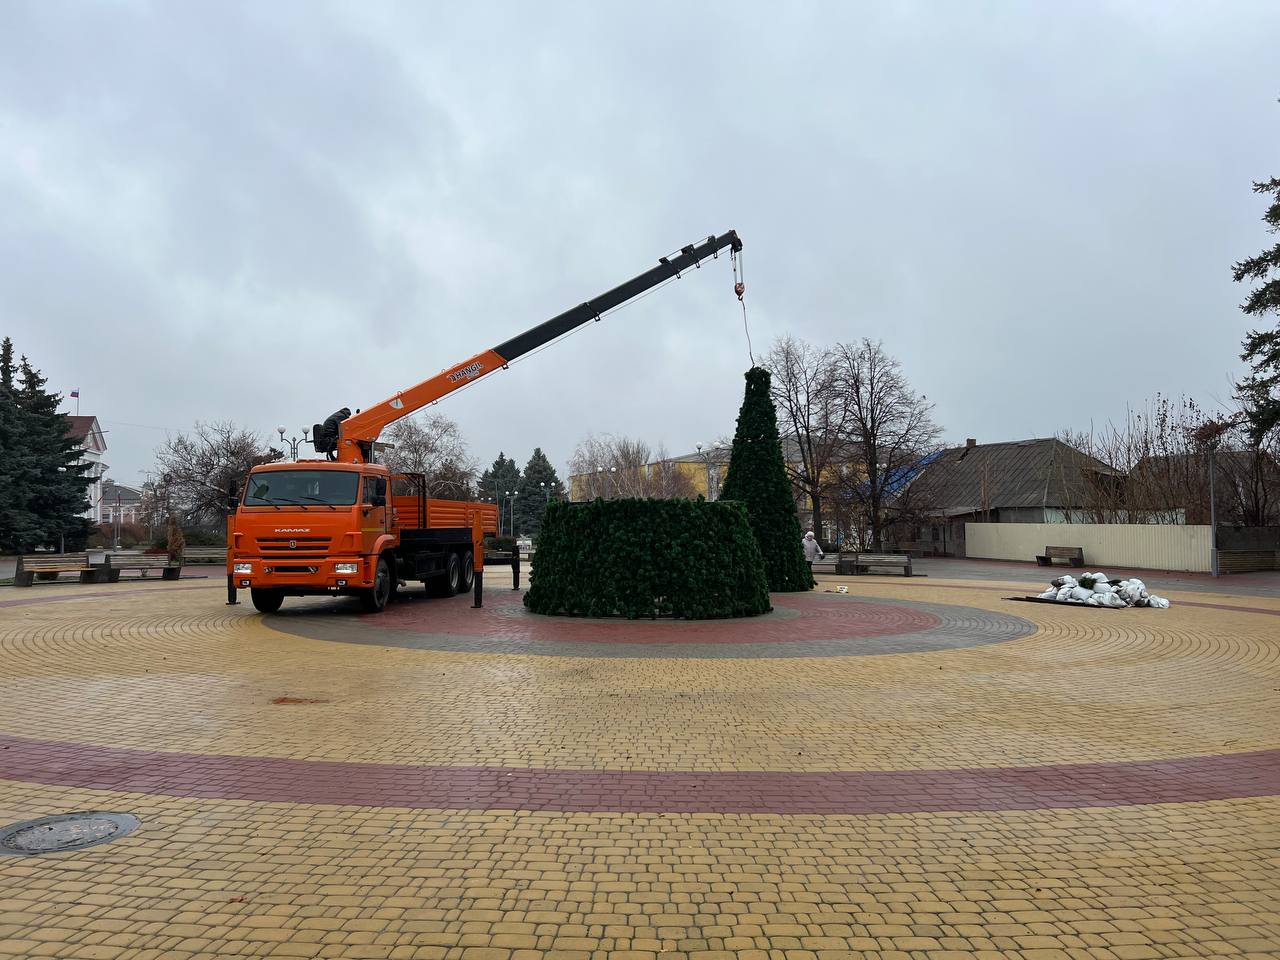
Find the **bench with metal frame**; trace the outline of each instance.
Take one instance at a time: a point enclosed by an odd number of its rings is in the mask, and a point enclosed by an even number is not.
[[[1036,556],[1037,564],[1041,566],[1051,566],[1054,560],[1063,560],[1073,567],[1084,567],[1083,547],[1045,546],[1045,554]]]
[[[113,583],[119,582],[121,572],[125,570],[137,570],[140,579],[146,579],[149,571],[160,571],[162,580],[176,580],[180,578],[182,566],[180,561],[172,561],[165,555],[144,555],[108,555],[108,582]]]
[[[861,574],[871,572],[871,568],[890,568],[901,569],[904,576],[913,576],[911,555],[905,554],[858,553],[854,556],[852,565],[855,572]]]
[[[56,581],[61,573],[78,573],[80,583],[105,583],[108,578],[108,570],[105,563],[90,563],[88,552],[73,554],[39,554],[19,556],[14,578],[14,587],[31,587],[37,577],[43,581]]]
[[[184,547],[181,557],[183,565],[195,565],[202,564],[226,566],[228,547],[206,546]]]

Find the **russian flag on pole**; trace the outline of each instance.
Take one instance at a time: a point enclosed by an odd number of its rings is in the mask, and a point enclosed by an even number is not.
[[[77,388],[70,391],[69,396],[71,398],[79,398],[79,392],[78,388]]]

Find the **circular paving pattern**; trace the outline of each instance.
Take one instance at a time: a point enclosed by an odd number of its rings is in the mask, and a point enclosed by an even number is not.
[[[840,657],[934,652],[1013,640],[1034,633],[1035,625],[1019,616],[942,603],[815,594],[773,594],[774,612],[754,618],[689,622],[680,620],[638,621],[548,617],[527,612],[515,590],[487,596],[484,610],[474,610],[464,597],[445,602],[408,597],[378,615],[353,617],[351,603],[341,600],[298,603],[263,621],[269,628],[308,639],[451,652],[611,658],[761,658]]]

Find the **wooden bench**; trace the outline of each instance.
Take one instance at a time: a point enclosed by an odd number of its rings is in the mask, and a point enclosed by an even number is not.
[[[904,576],[912,577],[912,558],[907,554],[856,553],[853,562],[854,571],[858,573],[867,573],[874,567],[901,569]]]
[[[186,565],[208,564],[225,566],[227,559],[227,547],[208,547],[194,546],[184,548],[182,555],[182,563]]]
[[[76,554],[43,554],[23,555],[18,558],[14,580],[15,587],[30,587],[37,577],[43,581],[56,581],[61,573],[78,573],[80,583],[98,583],[107,582],[108,573],[106,565],[90,563],[88,553]]]
[[[827,554],[820,558],[809,562],[813,573],[838,573],[840,566],[839,562],[840,554]]]
[[[140,578],[145,579],[149,571],[159,571],[163,580],[176,580],[180,578],[181,570],[181,562],[173,562],[165,555],[108,555],[108,582],[114,583],[119,582],[121,572],[125,570],[137,570]]]
[[[1054,560],[1063,560],[1073,567],[1084,567],[1083,547],[1045,546],[1045,554],[1035,557],[1039,566],[1051,566]]]

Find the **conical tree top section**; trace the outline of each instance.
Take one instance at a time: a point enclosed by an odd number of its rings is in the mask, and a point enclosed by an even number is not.
[[[739,414],[727,476],[721,492],[721,499],[740,501],[745,505],[751,526],[759,545],[770,590],[777,592],[807,591],[815,585],[811,569],[803,554],[800,526],[790,483],[787,477],[775,408],[770,395],[771,377],[766,369],[755,367],[747,372],[744,400]]]

